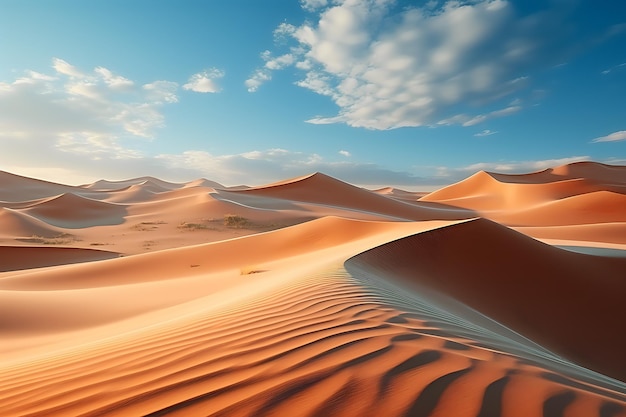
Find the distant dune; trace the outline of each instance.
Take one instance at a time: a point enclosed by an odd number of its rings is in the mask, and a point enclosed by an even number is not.
[[[150,177],[68,186],[0,172],[0,416],[150,415],[273,416],[522,416],[626,417],[626,335],[623,303],[626,298],[626,201],[626,167],[583,162],[522,175],[479,172],[458,183],[427,194],[388,188],[370,191],[319,173],[258,187],[227,187],[206,179],[177,184]]]

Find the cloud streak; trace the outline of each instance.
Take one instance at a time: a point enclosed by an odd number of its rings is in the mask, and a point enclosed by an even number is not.
[[[591,141],[593,143],[603,142],[607,142],[626,141],[626,130],[622,131],[617,131],[608,135],[596,138]]]
[[[492,131],[488,129],[486,129],[482,131],[473,135],[473,136],[478,137],[484,137],[493,135],[499,133],[498,131]]]

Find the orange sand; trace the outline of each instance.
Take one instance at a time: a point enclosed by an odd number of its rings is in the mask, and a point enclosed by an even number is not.
[[[0,416],[148,415],[283,416],[626,416],[626,337],[623,305],[626,295],[626,241],[626,168],[585,162],[520,176],[481,172],[461,182],[428,194],[386,188],[371,192],[318,173],[261,187],[226,187],[205,179],[179,184],[148,177],[74,187],[0,173]],[[552,245],[593,248],[601,257],[566,251]]]

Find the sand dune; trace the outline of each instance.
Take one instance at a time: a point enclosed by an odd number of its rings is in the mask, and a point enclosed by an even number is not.
[[[80,188],[99,191],[112,191],[121,190],[133,185],[147,185],[158,188],[162,190],[169,190],[179,188],[184,186],[184,184],[179,184],[166,181],[156,178],[147,176],[126,180],[116,181],[100,180],[93,183],[80,186]]]
[[[69,186],[21,176],[2,171],[0,171],[0,183],[3,187],[0,187],[0,201],[7,201],[5,202],[31,200],[49,197],[71,191],[73,187]]]
[[[41,220],[19,211],[6,208],[0,208],[0,235],[10,238],[26,238],[34,235],[46,237],[51,237],[61,234],[61,230]]]
[[[529,174],[515,175],[480,172],[466,180],[426,195],[389,188],[368,192],[320,173],[259,187],[226,187],[205,179],[176,184],[149,177],[72,187],[0,173],[0,408],[2,416],[135,415],[290,416],[581,416],[626,416],[626,343],[622,305],[626,295],[626,211],[626,168],[592,163],[579,163]],[[608,256],[588,255],[560,249],[550,244],[575,247]]]
[[[590,162],[581,162],[529,174],[511,175],[492,173],[481,171],[460,182],[433,192],[421,198],[420,201],[437,202],[452,206],[473,210],[479,216],[488,218],[509,226],[520,227],[586,225],[608,223],[623,223],[626,218],[626,168],[619,166],[612,166]]]
[[[445,210],[431,205],[427,202],[419,205],[406,204],[398,200],[386,198],[381,195],[345,183],[320,173],[316,173],[312,175],[261,187],[256,187],[236,192],[246,195],[255,195],[290,201],[306,202],[324,206],[348,208],[351,210],[377,214],[404,220],[428,220],[433,219],[449,220],[473,217],[472,213],[466,210],[449,208]]]
[[[118,224],[123,222],[123,218],[126,211],[125,207],[121,205],[94,200],[71,193],[64,193],[20,210],[20,211],[54,226],[71,229],[78,228],[84,228],[92,226],[110,224]]]

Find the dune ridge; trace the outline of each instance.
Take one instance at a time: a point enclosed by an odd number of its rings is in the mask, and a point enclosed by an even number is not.
[[[621,311],[626,294],[626,231],[625,204],[626,167],[584,162],[521,175],[479,172],[465,180],[431,193],[408,192],[391,187],[370,191],[318,173],[263,186],[226,187],[205,178],[178,184],[150,177],[100,182],[74,187],[0,173],[0,412],[3,416],[134,415],[288,416],[389,416],[626,417],[626,342]]]

